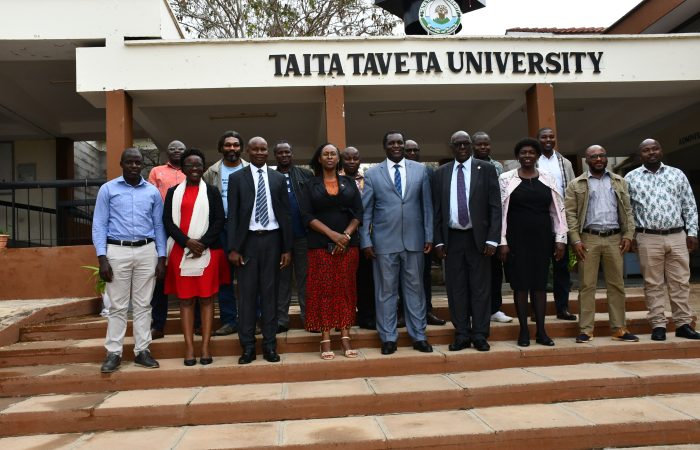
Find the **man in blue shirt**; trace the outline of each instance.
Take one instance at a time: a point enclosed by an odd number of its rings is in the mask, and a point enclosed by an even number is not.
[[[228,216],[228,204],[227,197],[229,176],[245,167],[249,164],[240,157],[243,147],[243,139],[237,131],[225,131],[218,140],[217,146],[218,152],[222,154],[222,159],[213,164],[204,174],[202,178],[207,184],[217,187],[221,193],[226,216]],[[231,271],[231,283],[222,285],[218,293],[221,327],[214,331],[213,336],[225,336],[238,332],[236,301],[233,285],[234,277],[234,270],[232,266]],[[228,254],[227,228],[225,227],[221,235],[221,240],[224,248]],[[196,323],[199,322],[196,315]]]
[[[111,301],[105,345],[107,356],[101,367],[101,373],[112,373],[120,366],[123,347],[123,340],[127,326],[127,311],[131,301],[133,308],[133,325],[135,364],[150,368],[158,368],[159,364],[150,354],[148,347],[151,341],[151,298],[157,278],[162,280],[165,274],[166,236],[162,222],[163,206],[158,188],[142,179],[143,157],[137,148],[128,148],[122,153],[120,163],[124,175],[104,184],[98,192],[93,218],[92,236],[98,259],[100,277],[107,282],[106,291]]]

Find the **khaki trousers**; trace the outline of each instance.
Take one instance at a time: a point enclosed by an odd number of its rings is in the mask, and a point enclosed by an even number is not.
[[[147,349],[151,341],[151,307],[150,303],[155,285],[155,269],[158,259],[155,244],[151,243],[140,247],[129,247],[108,244],[106,255],[113,272],[113,281],[106,284],[106,291],[111,301],[105,345],[107,352],[122,355],[123,341],[127,326],[127,313],[130,300],[133,306],[133,333],[135,342],[134,353],[137,354]]]
[[[636,238],[638,245],[641,270],[645,284],[644,288],[648,312],[647,317],[652,327],[666,327],[667,320],[664,314],[666,299],[666,287],[668,291],[674,324],[678,327],[692,322],[692,312],[689,304],[690,284],[689,253],[687,248],[685,231],[668,235],[658,235],[638,233]]]
[[[580,287],[579,294],[579,303],[580,307],[579,324],[581,333],[593,335],[595,315],[595,297],[599,268],[602,263],[607,294],[608,310],[610,321],[610,328],[613,335],[625,328],[625,296],[623,274],[623,258],[619,248],[621,238],[620,234],[603,237],[583,232],[580,237],[588,251],[585,260],[578,263]]]

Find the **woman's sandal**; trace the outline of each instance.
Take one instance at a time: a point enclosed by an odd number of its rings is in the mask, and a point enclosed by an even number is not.
[[[330,343],[332,341],[329,339],[327,340],[323,340],[319,343],[321,343],[320,349],[321,355],[321,359],[326,360],[330,360],[334,359],[335,355],[336,354],[332,351],[323,351],[323,343],[327,343],[326,342]]]
[[[358,354],[357,350],[351,349],[346,349],[348,350],[344,350],[344,356],[348,358],[357,358]],[[341,339],[346,339],[349,341],[352,339],[348,336],[342,336]]]

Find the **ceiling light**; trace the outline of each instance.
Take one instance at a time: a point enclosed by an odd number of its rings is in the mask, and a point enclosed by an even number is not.
[[[263,118],[273,118],[277,116],[277,113],[269,112],[265,112],[261,113],[242,113],[232,114],[214,115],[210,115],[209,118],[211,120],[221,120],[240,119]]]
[[[404,114],[420,114],[425,113],[427,114],[434,113],[437,111],[434,109],[401,109],[397,110],[390,110],[370,111],[368,115],[372,117],[377,116],[387,115]]]

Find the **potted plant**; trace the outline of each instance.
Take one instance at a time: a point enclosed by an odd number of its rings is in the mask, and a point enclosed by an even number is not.
[[[103,301],[103,306],[100,315],[104,317],[108,316],[109,309],[111,302],[107,293],[106,292],[106,283],[100,276],[99,271],[99,267],[95,266],[85,265],[87,266],[80,266],[90,272],[88,281],[94,282],[94,289],[97,295],[101,297]]]

